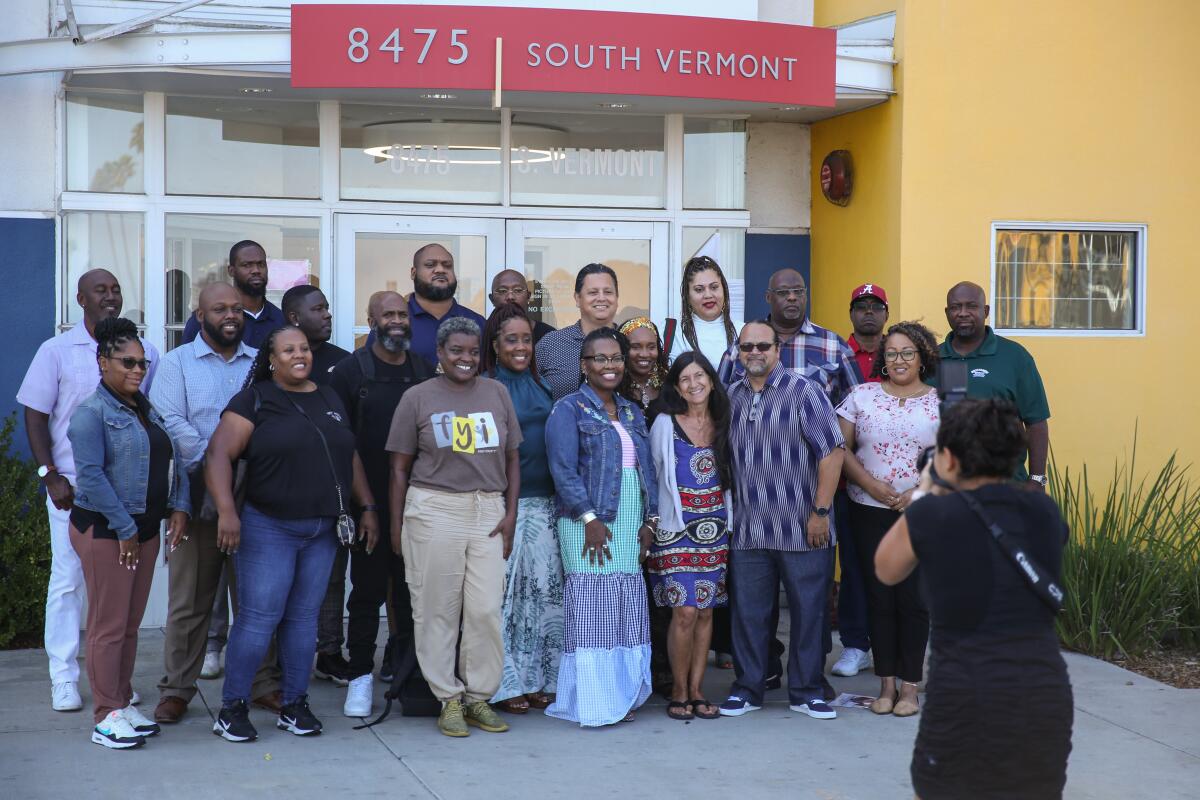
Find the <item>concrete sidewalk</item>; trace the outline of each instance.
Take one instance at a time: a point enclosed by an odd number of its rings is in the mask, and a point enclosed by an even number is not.
[[[232,745],[211,735],[212,715],[220,700],[221,681],[203,681],[186,718],[135,752],[114,752],[90,743],[91,711],[64,714],[51,711],[44,653],[28,650],[0,653],[0,785],[6,798],[127,797],[213,798],[346,797],[433,798],[487,800],[524,797],[571,798],[653,797],[874,799],[912,797],[908,768],[919,718],[876,717],[866,710],[842,709],[836,721],[818,721],[789,711],[785,691],[772,692],[764,709],[739,718],[682,723],[666,718],[662,700],[654,696],[633,722],[587,731],[537,713],[509,718],[512,731],[496,736],[475,731],[464,741],[439,736],[433,719],[391,718],[371,730],[353,731],[358,722],[340,715],[345,690],[314,680],[310,702],[326,726],[322,736],[304,740],[276,730],[269,714],[251,712],[261,739],[249,745]],[[1200,796],[1200,690],[1178,690],[1090,658],[1067,655],[1077,704],[1067,798],[1195,798]],[[143,696],[142,712],[152,714],[162,661],[162,633],[143,631],[134,684]],[[851,679],[831,679],[840,691],[869,694],[879,685],[870,671]],[[710,700],[723,700],[732,673],[712,668],[705,690]]]

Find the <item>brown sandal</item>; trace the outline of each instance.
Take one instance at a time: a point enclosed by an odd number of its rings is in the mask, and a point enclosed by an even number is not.
[[[553,703],[553,698],[549,695],[543,692],[536,692],[525,696],[529,706],[534,709],[544,709]]]
[[[500,701],[496,704],[499,708],[507,713],[518,715],[526,714],[530,708],[529,702],[523,696],[519,696]]]
[[[668,716],[672,719],[680,721],[686,721],[691,720],[695,717],[690,709],[691,705],[689,702],[679,701],[669,701],[666,708]],[[678,709],[683,709],[683,713],[675,713]]]

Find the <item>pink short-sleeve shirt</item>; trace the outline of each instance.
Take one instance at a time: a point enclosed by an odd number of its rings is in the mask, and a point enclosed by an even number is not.
[[[935,389],[922,397],[908,398],[901,406],[900,399],[885,393],[882,383],[865,383],[854,387],[837,410],[838,415],[855,424],[855,455],[869,474],[890,485],[896,492],[904,492],[916,486],[920,477],[916,469],[916,460],[924,449],[935,444],[940,417],[938,396]],[[885,507],[853,482],[848,482],[847,491],[851,500],[864,505]]]

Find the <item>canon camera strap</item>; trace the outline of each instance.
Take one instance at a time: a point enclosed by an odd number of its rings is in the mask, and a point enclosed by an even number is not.
[[[1055,614],[1059,613],[1063,606],[1063,591],[1051,578],[1048,572],[1034,559],[1029,555],[1019,543],[988,516],[977,499],[965,490],[956,492],[986,527],[994,540],[1026,580],[1032,590],[1045,605]]]

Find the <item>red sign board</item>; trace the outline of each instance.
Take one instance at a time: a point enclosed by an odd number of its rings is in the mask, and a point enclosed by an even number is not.
[[[508,91],[560,92],[681,97],[828,107],[835,105],[835,31],[794,25],[666,15],[550,9],[409,5],[296,5],[292,7],[292,86],[306,88],[397,88],[491,90],[496,87],[496,40],[501,40],[501,90]]]

